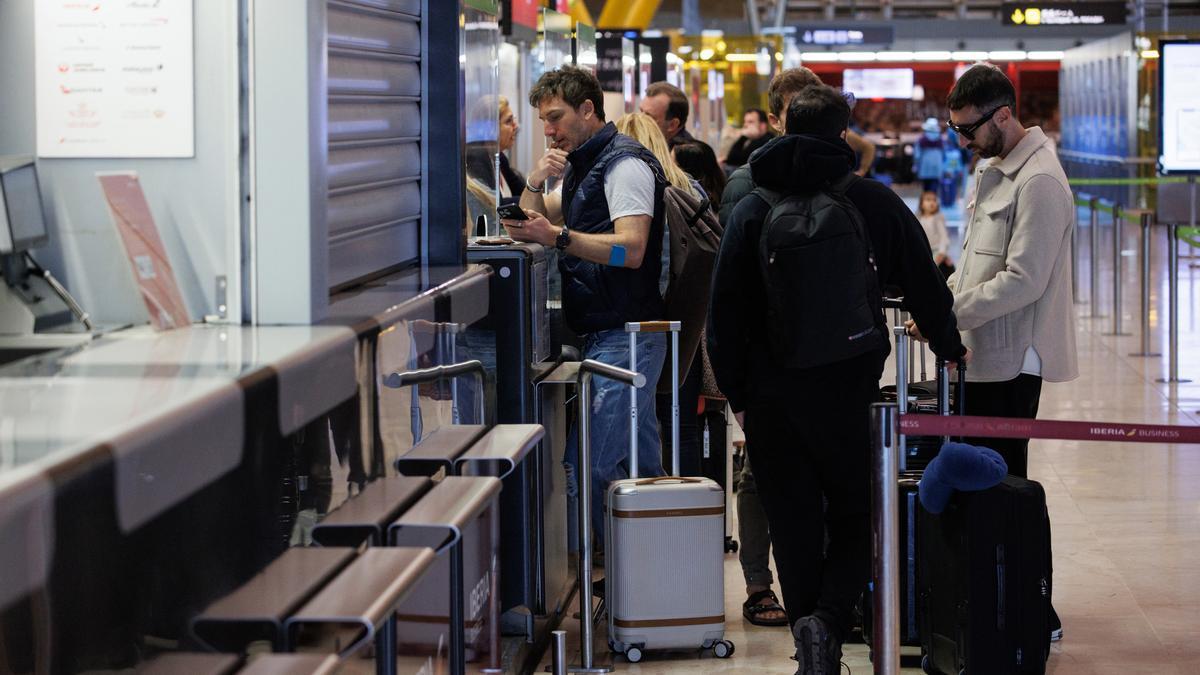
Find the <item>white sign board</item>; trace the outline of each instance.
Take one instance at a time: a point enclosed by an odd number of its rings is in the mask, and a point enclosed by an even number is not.
[[[912,99],[914,89],[914,74],[912,68],[902,68],[898,69],[846,69],[843,73],[843,90],[852,92],[857,99]]]
[[[1161,83],[1160,152],[1159,164],[1163,173],[1182,172],[1200,172],[1200,89],[1195,84],[1200,81],[1200,43],[1173,43],[1164,41],[1160,45],[1161,58],[1159,63]]]
[[[37,141],[39,157],[68,158],[101,157],[125,158],[194,156],[193,0],[36,0],[35,9]]]

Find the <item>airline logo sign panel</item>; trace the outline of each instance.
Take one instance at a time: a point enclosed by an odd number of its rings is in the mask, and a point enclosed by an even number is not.
[[[1124,2],[1101,2],[1039,3],[1011,2],[1005,4],[1002,13],[1004,25],[1021,26],[1035,28],[1041,26],[1081,26],[1124,25],[1126,21],[1126,6]]]

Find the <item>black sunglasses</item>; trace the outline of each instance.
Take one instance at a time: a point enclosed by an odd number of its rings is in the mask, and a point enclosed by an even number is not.
[[[975,133],[980,127],[986,123],[1001,109],[1007,107],[1007,105],[1000,105],[987,113],[974,122],[966,125],[958,125],[948,120],[947,124],[952,130],[970,140],[974,140]]]

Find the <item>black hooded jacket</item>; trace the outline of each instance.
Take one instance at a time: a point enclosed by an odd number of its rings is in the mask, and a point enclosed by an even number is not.
[[[765,289],[757,253],[759,236],[770,205],[756,194],[742,198],[726,222],[714,274],[707,333],[709,356],[719,385],[735,412],[744,410],[749,402],[785,398],[803,383],[803,371],[789,371],[770,361]],[[964,351],[952,309],[953,297],[931,257],[929,243],[919,222],[898,195],[885,185],[869,179],[856,179],[846,191],[848,199],[862,212],[876,261],[880,287],[895,286],[903,289],[907,307],[937,355],[957,360]],[[785,194],[817,190],[845,176],[855,166],[855,154],[845,140],[803,135],[788,135],[773,140],[749,160],[755,184]],[[883,348],[876,357],[881,367],[888,350]]]

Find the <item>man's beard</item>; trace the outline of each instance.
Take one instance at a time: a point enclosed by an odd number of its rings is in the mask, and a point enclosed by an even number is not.
[[[992,130],[991,139],[986,146],[976,146],[976,154],[985,159],[989,159],[998,156],[1003,150],[1004,144],[1003,137],[999,130],[990,119],[987,126]]]

